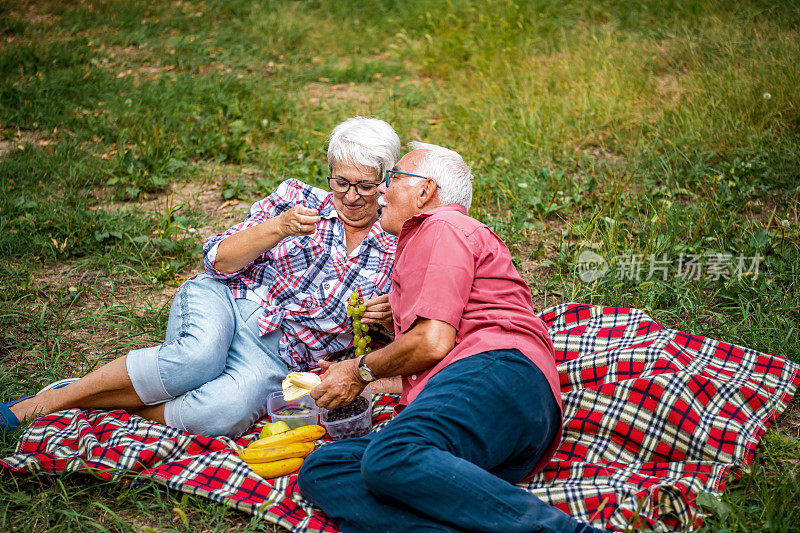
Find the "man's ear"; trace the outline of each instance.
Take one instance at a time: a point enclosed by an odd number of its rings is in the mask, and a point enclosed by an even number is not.
[[[417,208],[420,209],[437,207],[438,197],[437,191],[438,191],[436,182],[432,179],[427,179],[424,188],[421,188],[417,197]]]

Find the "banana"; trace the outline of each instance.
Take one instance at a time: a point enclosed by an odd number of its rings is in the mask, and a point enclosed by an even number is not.
[[[284,401],[291,401],[301,397],[308,393],[321,383],[321,378],[316,374],[308,372],[290,372],[282,383]]]
[[[264,479],[272,479],[290,474],[299,469],[303,462],[303,458],[291,458],[287,459],[263,463],[248,465],[255,473]]]
[[[269,447],[281,446],[293,443],[304,442],[309,442],[320,438],[325,435],[326,429],[319,425],[307,425],[261,439],[255,441],[249,445],[247,449]]]
[[[249,465],[278,461],[291,458],[302,458],[314,451],[315,447],[314,442],[297,442],[281,446],[248,448],[237,450],[237,455]]]

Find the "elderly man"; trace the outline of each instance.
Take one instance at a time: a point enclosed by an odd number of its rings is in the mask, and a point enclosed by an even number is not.
[[[407,406],[382,431],[360,438],[331,443],[310,455],[299,472],[299,489],[345,531],[477,531],[481,532],[576,531],[593,530],[513,484],[544,465],[559,444],[562,420],[559,388],[552,343],[544,324],[534,313],[529,289],[514,268],[507,247],[488,227],[466,215],[472,197],[471,172],[457,153],[437,146],[419,143],[388,172],[381,187],[382,226],[386,232],[399,236],[390,302],[394,317],[396,341],[358,359],[332,364],[320,362],[325,371],[320,385],[310,393],[321,407],[332,408],[352,402],[368,383],[378,378],[402,375],[401,405]]]

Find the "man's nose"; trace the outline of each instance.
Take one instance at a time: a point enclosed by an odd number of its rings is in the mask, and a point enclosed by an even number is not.
[[[382,181],[381,181],[378,187],[378,192],[381,194],[385,194],[387,189],[387,187],[385,181],[386,180]]]

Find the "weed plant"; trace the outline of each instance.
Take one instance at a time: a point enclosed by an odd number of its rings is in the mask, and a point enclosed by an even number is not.
[[[200,268],[200,242],[229,223],[225,209],[244,207],[290,176],[324,187],[326,135],[335,124],[352,115],[375,115],[392,123],[404,140],[418,139],[453,147],[470,160],[476,178],[472,212],[505,239],[540,308],[566,301],[641,308],[668,326],[800,360],[800,233],[797,214],[800,191],[800,8],[796,2],[743,1],[629,2],[470,0],[447,2],[202,0],[69,3],[13,0],[0,5],[0,362],[0,389],[5,399],[32,392],[52,380],[85,372],[129,349],[161,341],[172,288]],[[0,530],[279,530],[214,503],[175,494],[148,483],[121,485],[78,476],[32,478],[6,475],[0,479]],[[797,522],[797,409],[762,441],[756,464],[730,483],[721,500],[705,500],[706,529],[734,531],[791,530]],[[589,283],[581,279],[581,252],[599,255],[606,273]],[[680,275],[679,263],[697,256],[702,276]],[[19,431],[0,435],[0,455],[11,454]],[[187,203],[176,193],[188,189],[204,193]],[[720,258],[727,259],[729,271],[714,274]]]

